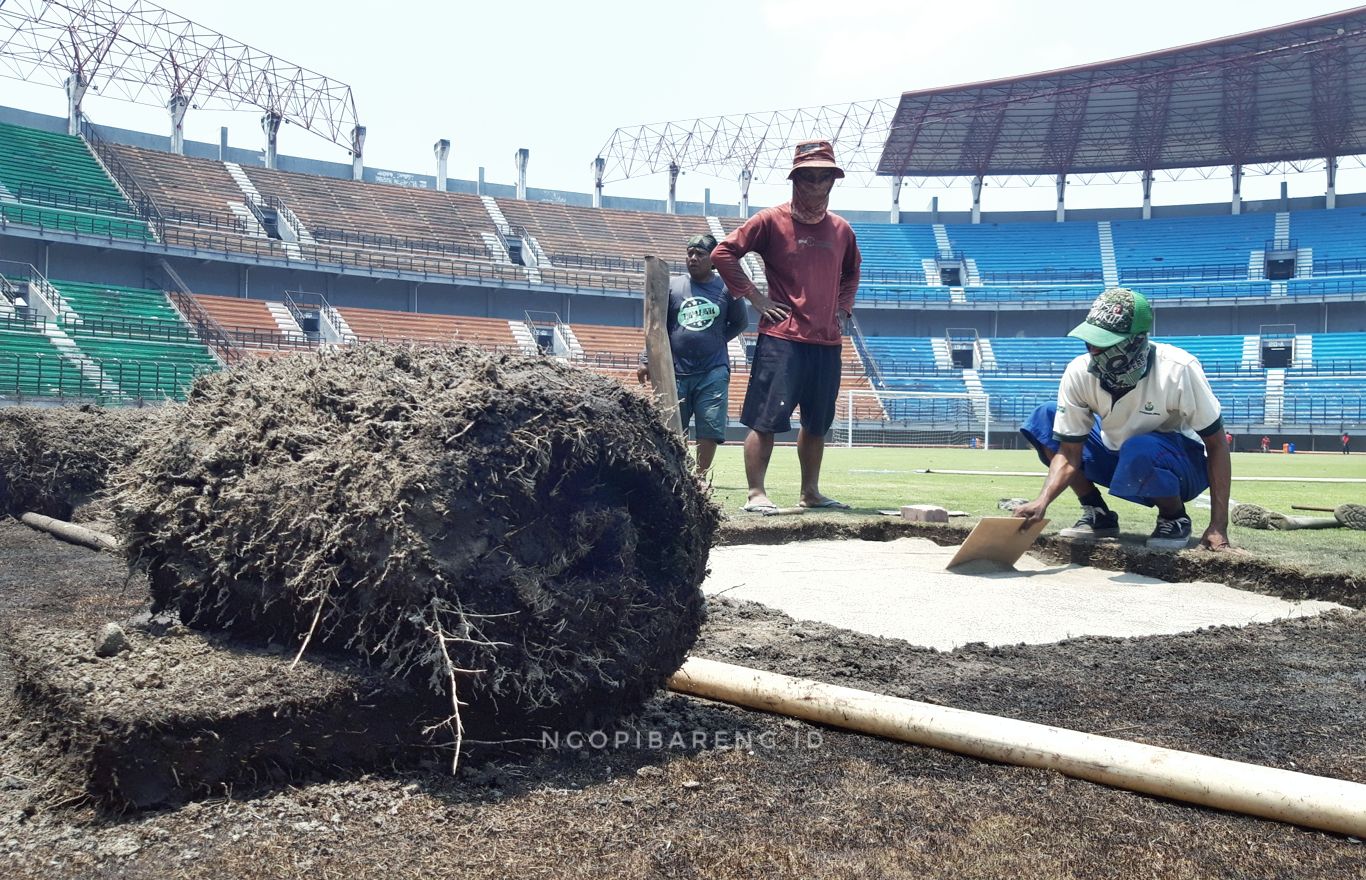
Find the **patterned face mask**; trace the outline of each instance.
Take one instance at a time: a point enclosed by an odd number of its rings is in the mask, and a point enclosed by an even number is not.
[[[1088,371],[1099,378],[1104,387],[1119,389],[1134,388],[1146,373],[1151,349],[1148,334],[1142,333],[1091,356]]]

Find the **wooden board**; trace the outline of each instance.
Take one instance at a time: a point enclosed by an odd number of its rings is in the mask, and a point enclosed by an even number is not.
[[[664,411],[669,425],[674,432],[683,434],[679,410],[676,379],[669,340],[667,320],[669,304],[669,268],[667,262],[654,256],[645,256],[644,325],[646,340],[647,370],[656,400]]]
[[[993,561],[1006,566],[1012,566],[1032,544],[1048,523],[1048,519],[1040,520],[1023,532],[1020,527],[1024,520],[1014,517],[984,517],[977,524],[945,568],[949,568],[969,562],[984,559]]]

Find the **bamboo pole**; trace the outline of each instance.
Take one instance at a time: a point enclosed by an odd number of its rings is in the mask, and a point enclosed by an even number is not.
[[[21,515],[21,521],[33,528],[47,532],[63,540],[97,550],[118,551],[118,540],[110,535],[92,530],[81,526],[33,512],[26,512]]]
[[[1366,838],[1366,785],[1180,751],[815,682],[693,657],[671,679],[668,686],[676,691],[879,736],[947,750],[992,761],[1053,770],[1082,779],[1154,795]]]
[[[686,438],[681,421],[676,380],[667,326],[669,303],[669,267],[667,262],[654,256],[645,256],[644,305],[644,325],[646,341],[647,370],[656,400],[663,409],[670,429]]]

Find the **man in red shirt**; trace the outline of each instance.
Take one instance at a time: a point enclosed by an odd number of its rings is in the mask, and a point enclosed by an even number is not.
[[[842,333],[851,316],[860,276],[861,257],[853,230],[846,221],[828,210],[829,195],[836,179],[844,177],[828,140],[799,142],[789,177],[793,184],[792,201],[759,212],[715,248],[712,261],[734,296],[748,298],[760,316],[759,335],[740,421],[751,429],[743,449],[749,498],[744,510],[769,513],[777,509],[766,493],[765,480],[776,433],[789,431],[793,409],[801,407],[797,449],[801,473],[800,507],[846,510],[849,506],[823,495],[818,487],[826,433],[833,422],[841,375]],[[763,256],[769,295],[758,290],[741,268],[741,259],[751,251]]]

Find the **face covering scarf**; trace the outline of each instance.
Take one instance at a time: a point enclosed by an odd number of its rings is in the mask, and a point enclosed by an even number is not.
[[[1140,334],[1091,356],[1088,371],[1099,378],[1106,390],[1129,390],[1136,386],[1147,371],[1151,349],[1147,333]]]
[[[811,183],[798,179],[793,181],[792,200],[792,214],[796,221],[807,224],[815,224],[821,222],[826,215],[831,187],[830,182]]]

